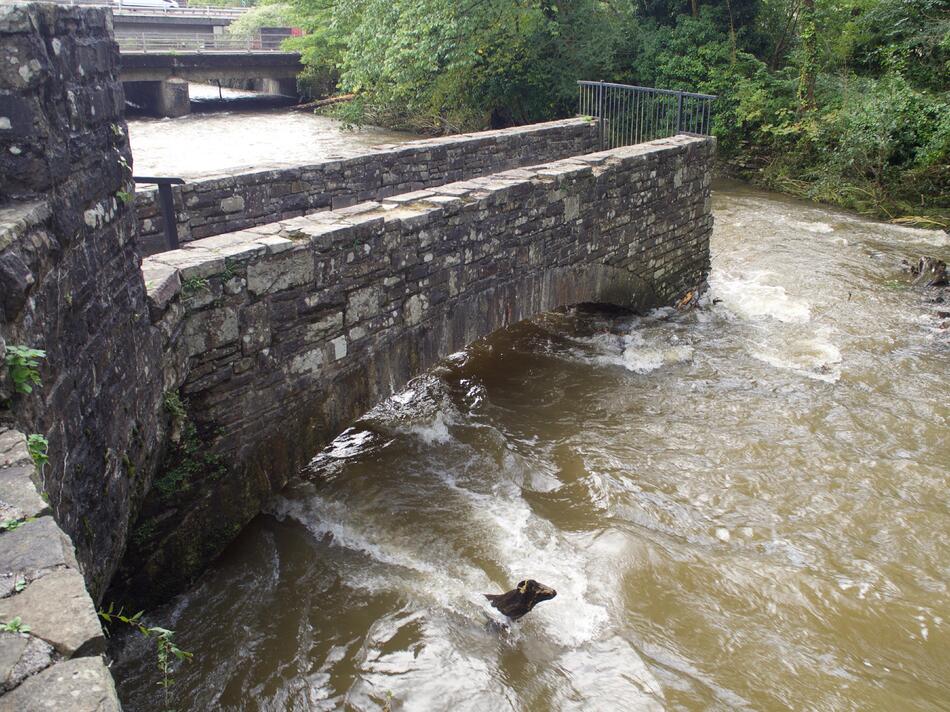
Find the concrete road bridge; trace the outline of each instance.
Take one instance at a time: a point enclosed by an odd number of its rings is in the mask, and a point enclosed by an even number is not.
[[[302,68],[298,53],[281,51],[282,41],[291,34],[291,28],[264,28],[252,37],[232,37],[227,34],[228,25],[247,12],[247,8],[200,7],[156,8],[104,2],[100,0],[56,0],[56,4],[110,7],[113,14],[113,30],[122,58],[120,78],[125,88],[127,98],[147,112],[165,117],[181,116],[190,112],[189,82],[240,84],[264,93],[297,96],[296,78]]]

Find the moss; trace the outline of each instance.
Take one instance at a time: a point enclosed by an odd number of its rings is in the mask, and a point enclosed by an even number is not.
[[[127,452],[123,452],[121,459],[123,469],[126,475],[130,480],[134,480],[137,473],[135,465],[132,462]]]
[[[83,516],[81,519],[84,534],[87,540],[91,544],[94,540],[94,532],[87,516]]]
[[[223,458],[211,451],[209,446],[200,435],[196,426],[188,414],[186,406],[177,392],[167,392],[164,398],[165,409],[171,414],[180,433],[179,442],[173,448],[169,458],[169,465],[162,476],[155,481],[155,485],[162,497],[167,500],[171,499],[178,493],[188,491],[195,480],[200,478],[212,481],[219,479],[226,471]]]
[[[131,537],[133,544],[138,548],[142,548],[154,537],[157,532],[157,522],[153,519],[149,519],[137,527],[134,531]]]

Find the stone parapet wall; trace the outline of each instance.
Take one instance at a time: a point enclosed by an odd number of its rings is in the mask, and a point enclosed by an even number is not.
[[[5,528],[0,533],[0,622],[9,624],[19,619],[21,631],[0,632],[0,711],[19,711],[42,709],[83,712],[120,710],[119,704],[110,672],[102,657],[105,641],[93,602],[86,590],[83,577],[79,571],[72,542],[56,523],[37,483],[42,481],[28,450],[26,437],[22,433],[0,426],[0,520]]]
[[[132,591],[169,574],[177,565],[183,576],[215,554],[258,510],[260,503],[348,423],[440,359],[503,326],[556,307],[583,302],[602,302],[642,309],[667,303],[703,285],[709,268],[710,178],[714,141],[682,136],[502,173],[195,241],[181,249],[147,258],[143,264],[152,320],[164,338],[166,387],[176,388],[205,450],[227,460],[231,471],[171,481],[163,494],[153,490],[136,525],[142,547],[130,549],[127,561],[145,568],[124,567],[118,585]],[[172,525],[160,517],[171,506],[177,512]]]
[[[320,211],[333,209],[502,171],[592,152],[599,146],[599,130],[595,121],[579,118],[533,125],[374,147],[359,155],[300,166],[200,180],[172,188],[181,243]],[[156,190],[139,193],[136,197],[143,255],[167,250]]]

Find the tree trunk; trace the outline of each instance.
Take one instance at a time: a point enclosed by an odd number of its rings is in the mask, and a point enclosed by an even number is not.
[[[814,0],[803,0],[800,22],[800,29],[802,49],[803,54],[798,94],[800,109],[804,111],[809,111],[815,108],[815,77],[817,69],[817,44]]]

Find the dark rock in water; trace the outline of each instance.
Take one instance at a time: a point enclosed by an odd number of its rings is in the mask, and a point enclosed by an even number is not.
[[[934,258],[924,256],[919,258],[916,264],[909,264],[909,270],[914,278],[913,283],[917,285],[931,287],[948,286],[947,267],[945,261]]]
[[[513,621],[518,620],[529,612],[540,602],[552,599],[558,594],[555,590],[530,579],[519,582],[516,588],[502,594],[484,594],[494,608],[498,610]]]

